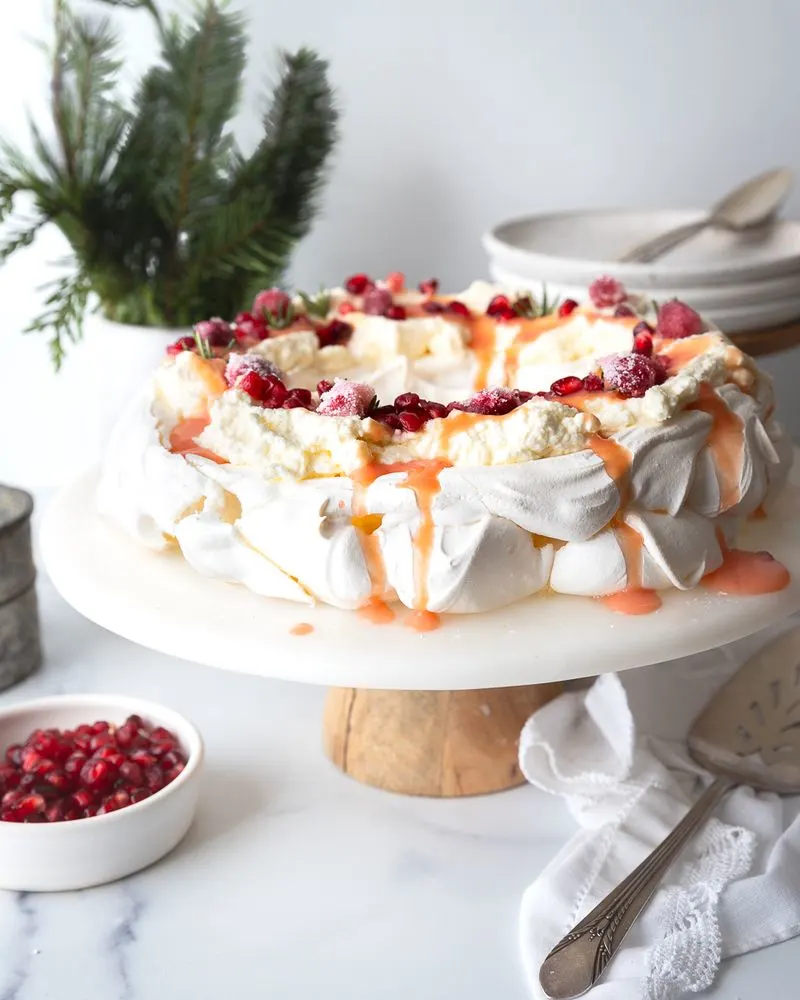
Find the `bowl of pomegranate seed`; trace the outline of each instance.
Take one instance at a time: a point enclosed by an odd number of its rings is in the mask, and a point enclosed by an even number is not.
[[[166,707],[122,696],[85,694],[49,697],[0,709],[0,888],[27,891],[71,890],[102,884],[129,875],[157,861],[177,845],[189,829],[196,810],[204,751],[200,733],[187,719]]]

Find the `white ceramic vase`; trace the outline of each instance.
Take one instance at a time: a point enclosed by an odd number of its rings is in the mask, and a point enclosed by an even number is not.
[[[100,461],[115,421],[126,406],[144,386],[147,379],[162,358],[168,345],[188,330],[141,327],[112,322],[97,314],[90,314],[85,319],[83,341],[70,347],[61,371],[51,382],[58,411],[57,418],[51,421],[47,453],[52,456],[56,483],[72,477],[78,471]]]

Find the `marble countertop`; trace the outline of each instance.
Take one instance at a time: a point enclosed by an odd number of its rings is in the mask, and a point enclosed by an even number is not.
[[[528,996],[517,947],[517,914],[522,891],[575,829],[561,801],[528,787],[477,799],[427,800],[401,797],[364,787],[341,775],[321,753],[322,689],[220,672],[152,653],[101,630],[71,611],[41,574],[38,586],[47,664],[34,678],[0,695],[0,705],[44,694],[91,691],[122,692],[166,703],[194,719],[207,743],[207,769],[197,820],[184,842],[165,860],[126,881],[82,892],[47,895],[0,892],[0,1000],[134,1000],[260,997],[279,1000],[521,1000]],[[800,939],[726,963],[711,996],[716,1000],[756,1000],[769,986],[770,1000],[794,1000],[800,965]],[[638,718],[656,727],[663,714],[663,672],[643,668],[626,678]]]

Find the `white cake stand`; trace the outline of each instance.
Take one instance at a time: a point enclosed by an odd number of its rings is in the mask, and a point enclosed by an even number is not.
[[[344,771],[368,783],[416,794],[459,795],[495,790],[521,783],[516,764],[516,738],[529,713],[561,690],[566,680],[656,663],[696,653],[754,633],[800,609],[800,489],[789,485],[769,519],[747,523],[739,543],[744,549],[768,549],[792,571],[792,584],[780,593],[755,597],[724,597],[702,590],[665,593],[660,611],[641,617],[623,617],[592,600],[558,595],[534,597],[487,614],[444,617],[441,629],[421,635],[403,626],[401,616],[391,625],[375,625],[355,613],[261,598],[239,587],[198,575],[179,555],[154,553],[138,545],[94,512],[95,473],[88,473],[60,492],[47,512],[40,541],[47,570],[63,597],[90,620],[128,639],[166,653],[216,667],[273,677],[341,687],[332,689],[326,710],[325,735],[327,752]],[[299,624],[310,624],[314,630],[301,636],[290,631]]]

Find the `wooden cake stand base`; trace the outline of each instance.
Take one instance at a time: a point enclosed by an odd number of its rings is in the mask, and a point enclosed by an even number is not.
[[[465,691],[396,691],[355,688],[330,688],[324,714],[324,744],[327,755],[345,773],[363,783],[399,793],[424,796],[451,797],[484,794],[524,784],[517,760],[519,734],[529,715],[564,690],[562,681],[526,686]]]

